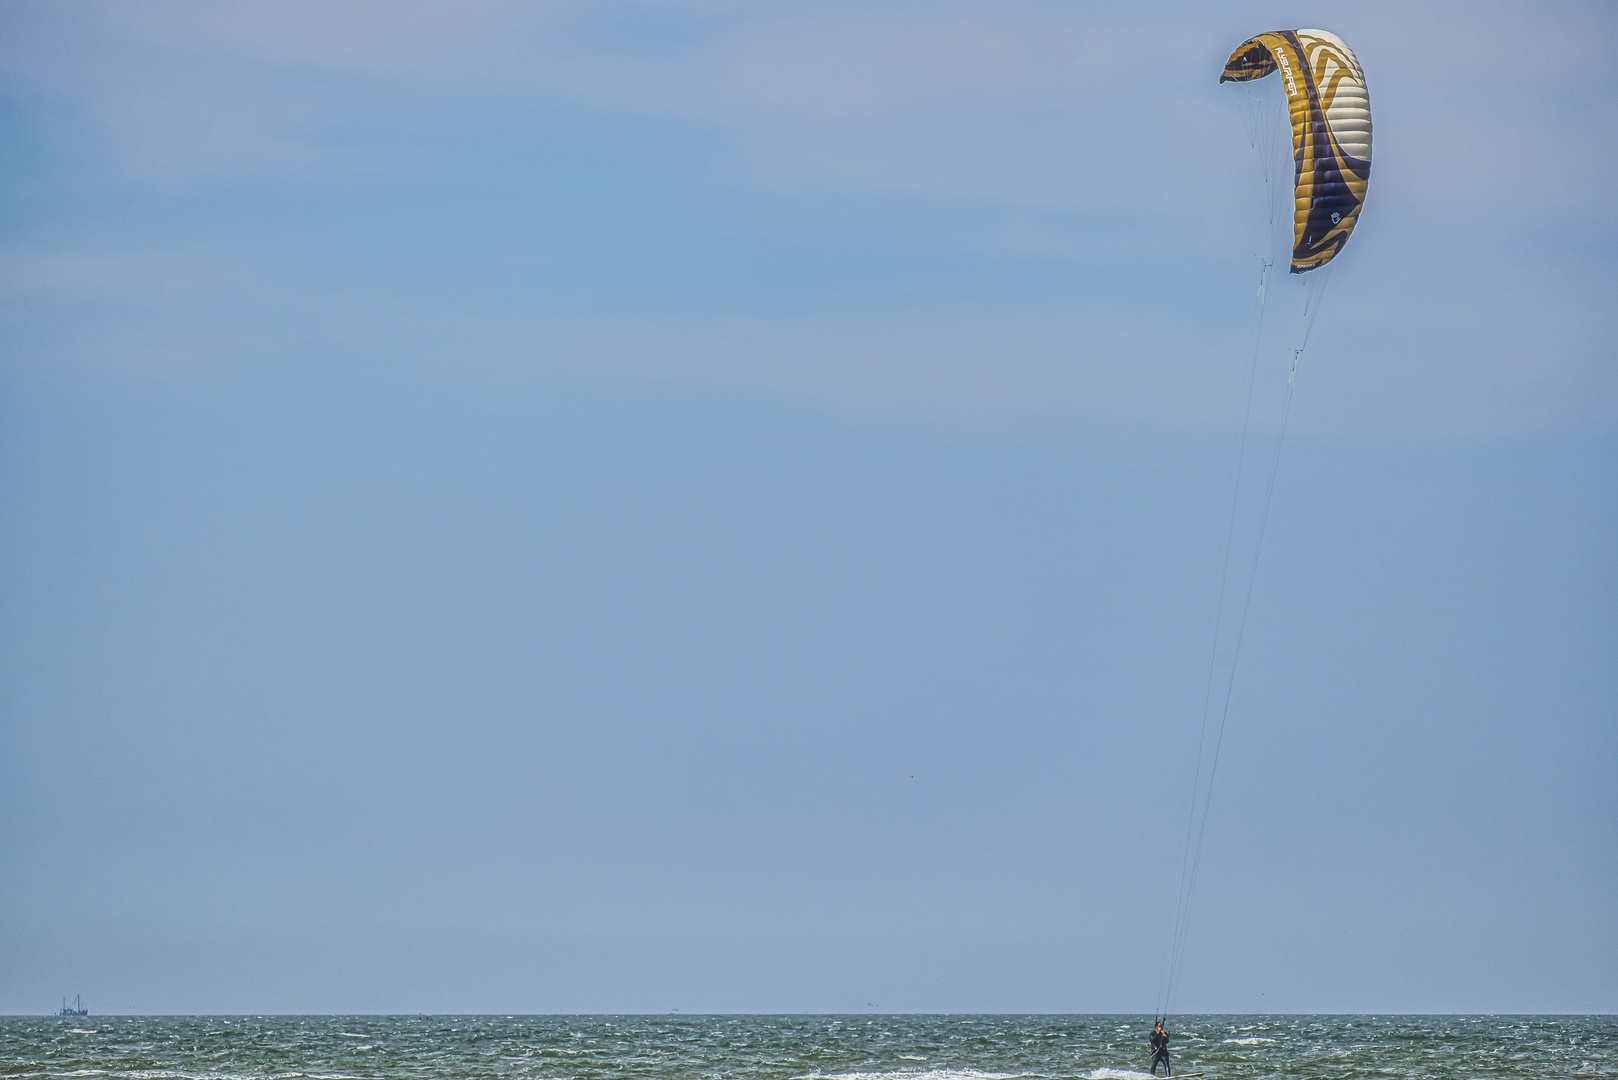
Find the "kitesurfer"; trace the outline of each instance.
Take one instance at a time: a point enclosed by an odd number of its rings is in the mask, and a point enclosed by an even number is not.
[[[1168,1046],[1169,1036],[1164,1029],[1163,1022],[1160,1018],[1156,1023],[1149,1040],[1152,1051],[1151,1072],[1155,1077],[1160,1062],[1165,1068],[1167,1076],[1172,1076],[1172,1067],[1170,1063]]]

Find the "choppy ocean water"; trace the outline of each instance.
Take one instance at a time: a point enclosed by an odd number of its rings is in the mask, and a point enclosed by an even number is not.
[[[1018,1078],[1123,1080],[1146,1075],[1148,1020],[1122,1016],[723,1016],[216,1017],[0,1018],[0,1078],[106,1077],[145,1080],[317,1080],[529,1078],[775,1078],[790,1080],[1007,1080]],[[1490,1016],[1198,1016],[1172,1020],[1175,1072],[1226,1078],[1521,1078],[1618,1077],[1618,1017]]]

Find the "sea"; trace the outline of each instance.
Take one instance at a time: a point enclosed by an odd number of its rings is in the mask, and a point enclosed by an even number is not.
[[[1147,1076],[1149,1019],[1137,1016],[985,1015],[595,1015],[587,1016],[184,1016],[0,1019],[0,1079],[101,1077],[140,1080],[315,1080],[533,1078],[547,1080],[745,1078],[764,1080],[1012,1080],[1016,1078],[1131,1080]],[[1209,1015],[1172,1018],[1169,1026],[1175,1074],[1225,1078],[1423,1078],[1463,1080],[1618,1076],[1618,1016]]]

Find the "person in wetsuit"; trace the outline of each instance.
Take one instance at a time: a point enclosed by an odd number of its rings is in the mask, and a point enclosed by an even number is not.
[[[1159,1062],[1165,1067],[1167,1077],[1172,1075],[1172,1067],[1170,1063],[1168,1046],[1169,1037],[1164,1029],[1162,1020],[1158,1020],[1150,1036],[1150,1045],[1152,1050],[1151,1067],[1152,1074],[1156,1076]]]

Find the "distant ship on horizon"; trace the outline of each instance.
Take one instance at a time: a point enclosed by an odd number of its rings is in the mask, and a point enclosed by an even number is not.
[[[61,1018],[83,1018],[89,1015],[88,1010],[82,1006],[81,996],[76,994],[72,1008],[68,1006],[64,996],[62,1007],[57,1015]]]

